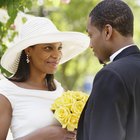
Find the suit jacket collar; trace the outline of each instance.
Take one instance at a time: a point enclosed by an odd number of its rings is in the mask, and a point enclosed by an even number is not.
[[[140,52],[139,48],[135,45],[133,45],[125,49],[115,57],[113,61],[117,60],[121,58],[129,55],[134,54],[140,53]]]

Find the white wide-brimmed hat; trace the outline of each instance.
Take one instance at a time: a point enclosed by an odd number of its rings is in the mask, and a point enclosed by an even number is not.
[[[36,44],[51,43],[58,42],[62,42],[62,57],[60,61],[60,65],[61,64],[67,61],[76,56],[88,48],[89,44],[89,37],[86,35],[82,33],[76,32],[63,32],[59,31],[56,27],[52,22],[52,21],[46,18],[42,17],[36,17],[31,20],[27,21],[23,26],[20,32],[19,33],[20,38],[18,42],[16,44],[9,48],[7,50],[2,57],[1,62],[2,67],[6,69],[8,71],[13,74],[17,71],[18,66],[22,50],[23,50],[28,47]]]

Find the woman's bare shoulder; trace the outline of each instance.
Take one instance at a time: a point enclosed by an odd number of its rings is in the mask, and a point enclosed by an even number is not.
[[[0,93],[0,122],[1,126],[0,133],[0,139],[3,140],[6,138],[8,132],[11,122],[12,114],[12,110],[11,105],[9,101],[5,96]]]

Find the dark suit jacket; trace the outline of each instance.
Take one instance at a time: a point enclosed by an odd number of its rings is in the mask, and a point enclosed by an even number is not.
[[[136,46],[132,46],[122,51],[119,55],[116,56],[115,60],[106,66],[98,72],[94,80],[93,84],[93,88],[88,101],[81,115],[79,122],[77,133],[77,140],[140,140],[140,51]]]

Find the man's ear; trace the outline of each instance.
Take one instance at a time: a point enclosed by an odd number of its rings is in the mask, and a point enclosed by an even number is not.
[[[104,28],[104,32],[105,40],[109,40],[111,38],[113,31],[113,29],[111,25],[110,24],[106,24]]]

